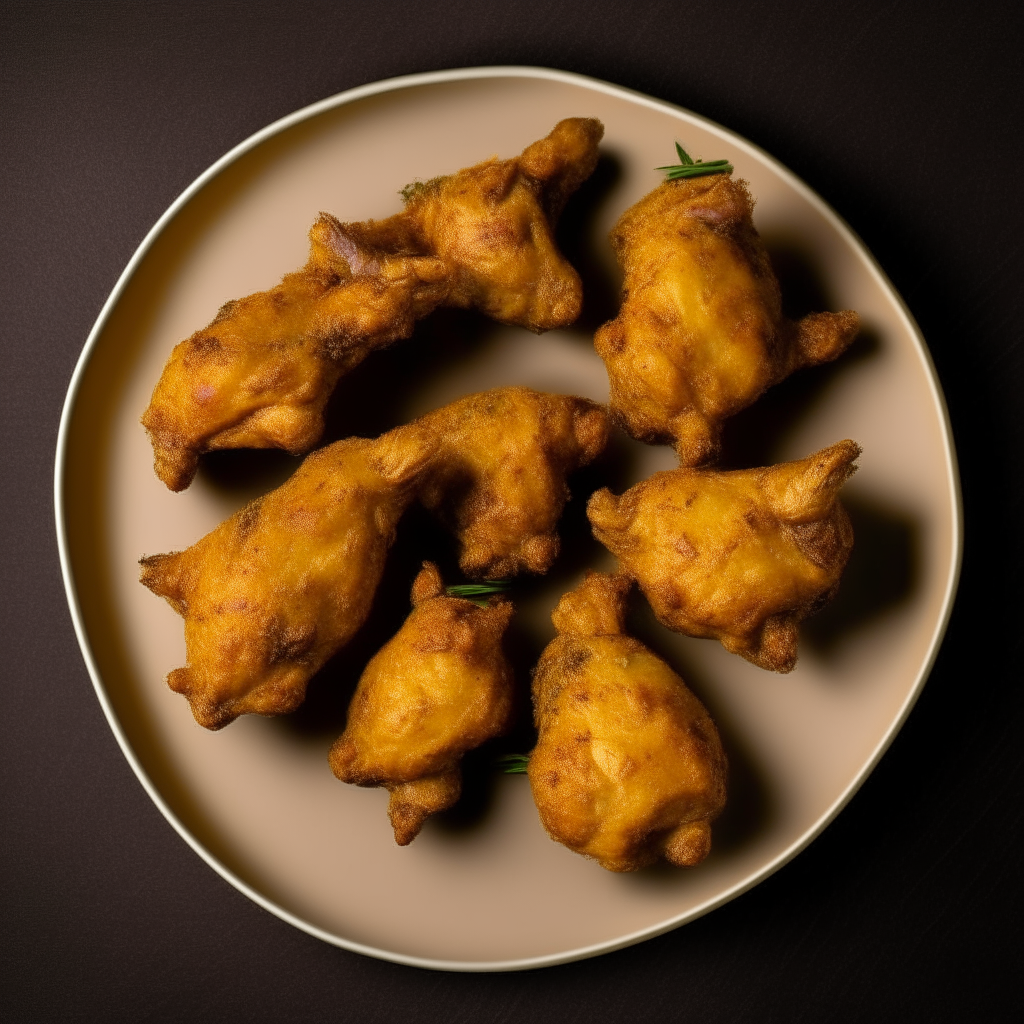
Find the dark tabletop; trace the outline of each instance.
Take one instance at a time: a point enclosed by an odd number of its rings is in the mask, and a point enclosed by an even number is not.
[[[942,1021],[1011,1019],[1021,1000],[1021,568],[1024,271],[1021,185],[1024,79],[1019,70],[1023,17],[1008,4],[874,0],[698,3],[608,0],[390,1],[371,3],[1,3],[0,12],[0,304],[3,534],[2,789],[2,1004],[5,1020],[359,1022]],[[455,975],[400,967],[333,948],[272,917],[221,880],[173,832],[134,777],[100,711],[74,636],[61,582],[53,524],[52,471],[58,420],[72,369],[101,306],[142,237],[179,192],[228,149],[274,119],[346,88],[405,73],[490,64],[543,65],[591,75],[685,106],[733,129],[776,156],[819,192],[859,233],[904,297],[931,347],[950,407],[962,473],[967,529],[964,573],[949,633],[921,701],[877,769],[836,822],[797,859],[756,889],[693,924],[625,951],[562,967],[505,975]]]

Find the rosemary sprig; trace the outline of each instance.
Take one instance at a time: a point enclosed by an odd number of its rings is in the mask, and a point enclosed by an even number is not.
[[[410,183],[399,190],[399,194],[407,204],[416,198],[434,189],[443,180],[443,176],[439,176],[425,181],[417,180]]]
[[[499,756],[494,763],[506,774],[511,774],[526,773],[530,755],[524,754],[513,754]]]
[[[450,596],[463,597],[471,597],[503,592],[509,589],[511,583],[506,580],[498,580],[481,583],[453,585],[446,587],[446,591]]]
[[[467,599],[481,607],[487,607],[487,601],[483,599],[493,594],[506,592],[511,584],[505,579],[476,584],[459,584],[446,587],[446,592],[449,596]]]
[[[728,161],[723,159],[705,162],[701,160],[694,161],[677,141],[675,146],[680,163],[673,165],[666,165],[655,169],[666,171],[666,180],[673,180],[722,173],[731,174],[734,168]]]

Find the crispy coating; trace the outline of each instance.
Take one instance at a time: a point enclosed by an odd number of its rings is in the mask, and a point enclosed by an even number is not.
[[[156,475],[173,491],[187,487],[196,473],[199,455],[213,449],[279,447],[297,455],[312,449],[323,431],[323,409],[338,380],[371,352],[411,335],[415,321],[441,305],[477,309],[492,318],[539,332],[568,325],[580,314],[581,280],[554,244],[554,223],[568,197],[595,168],[603,127],[595,119],[574,118],[561,121],[547,137],[529,146],[516,158],[500,161],[495,158],[447,177],[407,187],[405,210],[386,220],[344,224],[323,213],[310,230],[310,256],[305,268],[288,275],[275,288],[226,303],[209,325],[175,347],[142,419],[153,443]]]
[[[342,781],[365,786],[384,786],[390,791],[389,814],[397,843],[403,847],[414,839],[428,816],[453,805],[461,794],[461,755],[506,730],[512,713],[513,673],[500,645],[513,611],[512,603],[494,597],[485,608],[467,599],[447,596],[438,569],[426,561],[412,589],[413,610],[399,631],[367,665],[351,702],[345,731],[332,747],[328,758],[332,771]]]
[[[598,330],[594,343],[609,372],[612,410],[632,437],[651,443],[674,443],[682,465],[700,465],[718,456],[722,422],[753,402],[768,388],[797,369],[835,359],[856,336],[860,323],[856,312],[813,313],[795,323],[783,317],[779,287],[766,252],[751,219],[753,201],[744,183],[722,174],[665,182],[626,212],[611,233],[611,241],[624,272],[623,302],[618,316]]]
[[[504,387],[465,397],[422,418],[419,422],[437,433],[440,439],[439,452],[425,478],[421,496],[426,507],[437,511],[455,532],[461,544],[460,568],[468,577],[497,579],[524,571],[545,573],[560,551],[556,525],[569,495],[565,476],[593,460],[606,447],[609,430],[609,418],[604,408],[584,398],[543,393],[524,387]]]
[[[357,632],[369,612],[399,517],[415,496],[415,484],[437,447],[433,435],[414,424],[369,440],[354,438],[337,442],[309,456],[285,484],[236,513],[186,551],[142,558],[141,582],[166,599],[185,620],[187,664],[168,675],[169,687],[187,697],[197,723],[217,730],[245,712],[272,715],[290,712],[302,702],[310,677]]]
[[[702,704],[665,662],[624,631],[625,602],[631,582],[628,577],[589,573],[582,584],[562,598],[552,617],[559,634],[544,650],[534,676],[533,693],[539,740],[529,759],[528,775],[542,822],[553,839],[615,871],[633,871],[663,858],[679,866],[694,866],[706,857],[711,847],[711,823],[725,806],[727,763],[715,726]]]
[[[850,519],[836,497],[841,486],[855,470],[860,447],[847,439],[800,460],[770,467],[729,472],[689,468],[657,473],[617,498],[606,488],[594,493],[587,507],[594,535],[617,556],[624,571],[638,582],[660,623],[689,636],[717,638],[725,648],[766,669],[788,673],[797,660],[798,624],[833,597],[854,542]]]

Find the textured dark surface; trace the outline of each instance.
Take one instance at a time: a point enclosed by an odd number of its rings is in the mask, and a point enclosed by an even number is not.
[[[1020,7],[981,3],[799,2],[700,5],[602,0],[458,0],[448,3],[1,3],[0,12],[0,324],[3,530],[2,819],[0,835],[3,961],[0,1010],[7,1021],[358,1021],[363,1022],[942,1021],[1015,1019],[1020,1010],[1021,884],[1020,532],[1024,298],[1020,188],[1024,83],[1019,67]],[[347,88],[400,73],[497,63],[555,66],[612,81],[691,108],[745,135],[787,164],[830,202],[866,241],[905,298],[929,341],[948,397],[961,461],[967,519],[966,566],[950,631],[929,684],[902,733],[848,809],[804,854],[760,887],[694,924],[640,946],[586,962],[518,975],[447,975],[392,966],[326,946],[270,916],[225,884],[173,833],[134,778],[101,714],[77,646],[63,595],[52,521],[52,464],[61,404],[84,339],[123,267],[152,223],[187,184],[229,148],[282,114]]]

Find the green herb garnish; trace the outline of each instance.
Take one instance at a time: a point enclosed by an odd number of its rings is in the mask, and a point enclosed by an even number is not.
[[[410,202],[415,196],[425,190],[425,183],[421,181],[415,181],[408,184],[399,190],[399,194],[406,203]]]
[[[675,146],[679,159],[679,164],[655,168],[666,172],[666,180],[672,180],[695,177],[720,173],[731,174],[734,168],[728,161],[724,159],[706,162],[700,160],[694,161],[677,141]]]
[[[487,607],[487,600],[480,600],[494,594],[506,592],[511,584],[505,579],[476,584],[459,584],[446,587],[446,592],[449,596],[467,599],[481,607]]]
[[[431,191],[443,180],[443,176],[439,176],[425,181],[417,180],[408,184],[399,190],[399,194],[407,204],[414,199]]]
[[[506,591],[510,586],[510,582],[505,580],[499,580],[476,584],[459,584],[446,587],[446,591],[450,596],[463,597],[468,597],[492,594]]]
[[[507,754],[497,758],[495,762],[498,767],[506,774],[511,774],[526,773],[529,761],[529,755],[525,754]]]

